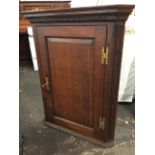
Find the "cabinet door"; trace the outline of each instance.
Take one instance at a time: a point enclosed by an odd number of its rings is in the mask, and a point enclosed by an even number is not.
[[[102,56],[102,47],[105,47],[106,42],[106,38],[107,28],[105,24],[101,26],[42,26],[36,27],[37,41],[38,48],[37,52],[39,61],[39,67],[41,80],[41,84],[45,83],[47,77],[49,81],[49,88],[46,87],[42,88],[43,98],[46,98],[46,103],[44,99],[46,117],[46,121],[61,127],[67,128],[82,134],[99,139],[104,138],[100,135],[104,135],[104,131],[99,127],[100,117],[104,117],[104,66],[101,62]]]

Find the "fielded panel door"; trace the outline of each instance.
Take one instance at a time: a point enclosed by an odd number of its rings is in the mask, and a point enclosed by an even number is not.
[[[40,26],[36,28],[37,35],[38,35],[37,39],[39,64],[42,88],[43,98],[45,98],[48,96],[49,99],[44,103],[44,107],[48,108],[46,115],[46,121],[61,127],[67,128],[90,137],[94,137],[98,139],[102,139],[102,135],[104,135],[104,131],[99,128],[99,120],[101,116],[104,116],[104,67],[101,63],[102,55],[102,47],[106,47],[106,41],[107,29],[106,25],[96,26],[56,26]],[[47,81],[49,85],[47,87]]]

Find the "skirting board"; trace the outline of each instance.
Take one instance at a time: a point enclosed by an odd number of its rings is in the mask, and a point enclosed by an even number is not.
[[[106,148],[114,146],[114,141],[109,142],[105,143],[101,141],[93,139],[93,138],[88,137],[76,132],[70,130],[63,127],[58,126],[54,124],[50,123],[46,121],[45,120],[43,124],[45,125],[56,129],[66,133],[69,134],[71,134],[72,135],[80,138],[91,142],[98,145],[102,146]]]

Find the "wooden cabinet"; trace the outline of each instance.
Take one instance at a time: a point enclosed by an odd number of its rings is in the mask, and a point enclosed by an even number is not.
[[[106,147],[114,145],[114,138],[115,124],[117,105],[117,98],[119,78],[124,30],[125,22],[134,7],[133,5],[113,5],[111,6],[93,7],[83,8],[65,9],[63,10],[38,12],[34,13],[33,12],[25,13],[25,17],[32,21],[39,65],[39,72],[44,106],[45,116],[45,124],[80,137],[90,140]]]
[[[24,11],[37,11],[50,10],[61,9],[66,8],[70,8],[70,2],[69,0],[67,1],[20,1],[19,4],[19,18],[20,16],[19,24],[20,32],[27,32],[27,27],[30,26],[31,26],[31,24],[29,20],[25,19],[21,12]]]
[[[31,22],[29,20],[25,19],[23,15],[20,13],[23,11],[40,11],[52,9],[51,10],[66,8],[69,8],[70,6],[70,1],[20,1],[19,4],[19,33],[20,31],[19,38],[19,60],[25,61],[31,60],[30,47],[29,48],[28,38],[27,29],[30,25],[31,27]]]

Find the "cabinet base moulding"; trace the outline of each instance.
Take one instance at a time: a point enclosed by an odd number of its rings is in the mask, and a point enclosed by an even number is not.
[[[81,138],[81,139],[89,141],[93,143],[101,146],[105,148],[113,147],[115,144],[115,142],[113,141],[108,142],[104,142],[97,140],[94,139],[87,136],[85,136],[81,134],[68,129],[63,127],[58,126],[50,122],[44,121],[43,124],[47,126],[63,132],[69,134],[73,135],[73,136]]]

